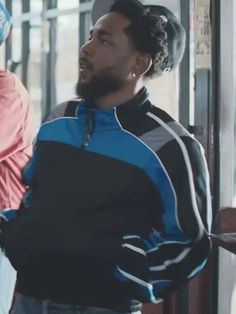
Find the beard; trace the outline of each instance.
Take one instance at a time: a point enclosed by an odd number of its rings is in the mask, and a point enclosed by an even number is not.
[[[115,92],[121,89],[123,84],[122,79],[118,78],[111,74],[104,73],[100,73],[99,75],[94,76],[89,80],[91,81],[83,82],[79,80],[76,86],[76,92],[77,96],[82,97],[82,98],[87,100],[94,101],[95,99],[103,97],[113,92]]]

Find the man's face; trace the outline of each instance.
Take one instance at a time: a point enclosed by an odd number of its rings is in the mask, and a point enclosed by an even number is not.
[[[129,25],[130,21],[121,14],[113,12],[103,16],[97,22],[92,30],[88,42],[81,48],[80,63],[80,74],[79,81],[77,85],[77,91],[78,95],[84,98],[90,98],[95,99],[98,97],[102,97],[112,92],[122,90],[122,87],[130,81],[130,74],[135,63],[137,53],[134,48],[131,41],[126,34],[124,30]]]

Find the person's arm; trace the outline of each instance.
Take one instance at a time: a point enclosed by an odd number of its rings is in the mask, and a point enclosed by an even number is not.
[[[14,220],[16,218],[23,213],[24,213],[24,210],[28,208],[31,202],[33,193],[34,182],[35,170],[37,159],[37,147],[35,146],[34,152],[32,157],[31,159],[24,169],[22,173],[22,179],[23,183],[29,187],[29,188],[23,197],[21,203],[20,210],[18,209],[7,210],[3,212],[0,212],[0,248],[6,249],[5,248],[5,242],[4,233],[5,231]]]
[[[197,274],[203,268],[206,263],[210,247],[210,241],[208,236],[209,228],[211,224],[211,200],[209,184],[209,178],[205,160],[199,143],[189,137],[185,137],[181,142],[182,147],[174,140],[167,144],[161,150],[158,155],[163,165],[163,169],[157,168],[156,173],[156,190],[157,198],[161,201],[162,215],[159,215],[161,209],[156,207],[156,222],[153,218],[153,227],[146,239],[133,235],[124,235],[122,244],[123,254],[117,265],[115,274],[117,278],[131,285],[133,293],[133,297],[143,302],[151,302],[156,303],[168,293],[182,284]]]
[[[12,74],[7,71],[0,71],[0,162],[4,160],[8,157],[16,152],[21,149],[24,144],[22,134],[24,129],[24,125],[25,107],[29,105],[29,100],[23,86],[21,86],[16,81],[16,77]]]

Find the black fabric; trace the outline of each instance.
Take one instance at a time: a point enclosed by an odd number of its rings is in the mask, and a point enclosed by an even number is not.
[[[82,305],[105,307],[128,311],[132,309],[129,284],[120,282],[113,276],[114,266],[123,258],[122,241],[122,235],[128,233],[140,234],[146,237],[152,225],[154,203],[156,199],[151,181],[141,169],[126,163],[100,155],[90,153],[67,145],[50,142],[40,142],[37,147],[39,155],[34,192],[34,200],[29,209],[21,207],[21,212],[16,219],[10,222],[4,235],[7,240],[7,254],[18,272],[18,291],[29,296]],[[64,160],[70,160],[69,164]]]
[[[64,111],[64,116],[68,116],[66,117],[72,116],[70,117],[75,116],[75,112],[78,104],[78,102],[73,101],[69,101],[66,106],[65,113]]]
[[[64,256],[60,254],[57,255],[48,253],[47,259],[44,255],[32,260],[28,260],[24,265],[24,271],[18,270],[18,283],[17,290],[23,294],[38,298],[47,299],[49,296],[55,302],[85,306],[92,306],[104,308],[110,308],[114,310],[125,312],[130,312],[134,310],[134,306],[141,308],[140,302],[131,301],[132,288],[125,283],[120,282],[112,276],[114,265],[97,258],[93,260],[82,256],[72,255],[68,260],[68,255]],[[74,272],[75,268],[78,271]]]

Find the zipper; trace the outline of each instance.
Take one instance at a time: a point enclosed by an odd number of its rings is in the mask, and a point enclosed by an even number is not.
[[[93,133],[94,133],[95,126],[95,122],[94,115],[88,106],[86,106],[85,116],[85,129],[83,139],[83,141],[81,145],[81,148],[84,149],[88,148],[89,145],[91,141]]]

